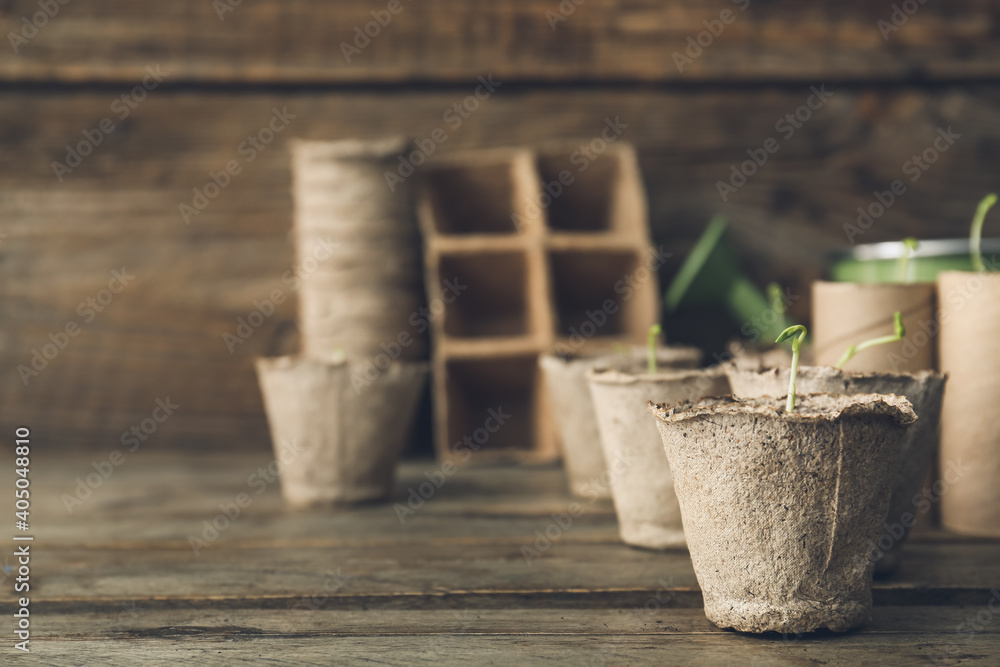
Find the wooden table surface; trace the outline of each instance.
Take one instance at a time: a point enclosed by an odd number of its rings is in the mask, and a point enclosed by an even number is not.
[[[876,584],[874,617],[863,629],[848,634],[793,637],[745,635],[716,628],[703,616],[699,589],[686,550],[659,553],[629,548],[619,543],[613,511],[608,501],[576,501],[568,496],[560,468],[472,467],[444,477],[434,462],[403,464],[397,501],[352,510],[292,512],[283,507],[276,482],[254,474],[273,460],[263,455],[163,454],[148,450],[131,456],[69,513],[65,504],[100,456],[76,454],[38,457],[32,473],[32,653],[26,657],[13,649],[11,621],[4,621],[3,663],[16,656],[26,663],[51,665],[220,664],[243,661],[272,665],[385,664],[706,664],[769,665],[1000,664],[1000,542],[956,538],[933,532],[920,533],[908,546],[904,565],[894,578]],[[8,620],[15,607],[10,573],[0,595],[0,611]],[[410,488],[429,497],[411,512],[399,517]],[[424,473],[444,483],[435,488]],[[205,529],[213,520],[222,530]]]

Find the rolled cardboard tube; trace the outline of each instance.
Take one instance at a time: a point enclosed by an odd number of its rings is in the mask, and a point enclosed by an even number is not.
[[[812,311],[813,363],[817,365],[835,365],[848,347],[879,336],[890,335],[894,332],[894,312],[900,311],[907,334],[903,341],[876,346],[859,352],[844,368],[849,371],[888,372],[911,372],[936,369],[936,343],[938,324],[936,318],[936,292],[934,283],[894,284],[886,283],[872,284],[815,281],[812,286]]]
[[[938,293],[941,310],[940,358],[942,370],[950,375],[942,410],[942,434],[939,460],[940,482],[940,504],[942,526],[954,532],[981,537],[1000,537],[1000,380],[1000,277],[1000,273],[979,273],[950,271],[939,274]]]

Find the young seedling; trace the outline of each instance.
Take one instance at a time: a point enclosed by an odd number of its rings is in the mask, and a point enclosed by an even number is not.
[[[918,249],[919,243],[917,239],[909,236],[902,241],[903,246],[902,253],[897,264],[897,282],[904,283],[910,283],[914,282],[914,276],[909,275],[909,263],[912,252]]]
[[[805,326],[801,325],[795,325],[785,329],[778,337],[775,342],[779,343],[789,340],[791,341],[792,357],[790,376],[786,406],[786,412],[790,413],[794,411],[796,394],[796,387],[795,383],[798,371],[801,347],[807,335],[807,330]]]
[[[986,267],[981,252],[981,243],[983,223],[987,213],[996,203],[998,198],[996,194],[991,193],[982,199],[978,206],[972,223],[970,235],[970,241],[971,259],[974,270],[978,272],[986,272]]]
[[[660,324],[654,324],[649,329],[647,341],[647,370],[649,374],[657,374],[656,351],[657,342],[662,331]]]
[[[839,370],[859,352],[874,346],[899,341],[905,337],[906,332],[902,320],[901,314],[898,310],[894,315],[894,334],[872,339],[859,344],[849,346],[835,367]]]

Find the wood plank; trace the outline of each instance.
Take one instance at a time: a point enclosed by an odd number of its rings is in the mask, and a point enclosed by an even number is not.
[[[317,637],[258,637],[256,633],[234,629],[230,636],[219,639],[135,639],[124,642],[91,640],[41,640],[33,648],[49,664],[132,666],[140,655],[143,665],[167,666],[183,662],[221,664],[240,661],[286,665],[328,665],[333,658],[340,664],[370,663],[405,666],[417,664],[460,665],[586,664],[731,665],[737,655],[739,664],[762,665],[913,665],[935,659],[940,664],[995,664],[1000,651],[1000,638],[993,634],[957,639],[954,633],[915,633],[889,636],[857,634],[803,639],[791,644],[734,633],[689,636],[664,634],[604,636],[580,635],[468,635]]]
[[[801,298],[792,305],[792,318],[808,318],[808,282],[819,275],[825,253],[848,242],[843,227],[895,179],[906,179],[904,164],[935,141],[938,127],[952,127],[961,137],[859,241],[895,240],[904,236],[949,237],[966,228],[971,204],[990,187],[1000,114],[1000,94],[991,86],[934,89],[834,87],[834,96],[738,192],[722,203],[716,186],[746,154],[776,135],[775,122],[807,101],[808,85],[755,90],[703,91],[602,90],[522,91],[501,88],[455,129],[441,117],[474,89],[429,93],[337,92],[240,95],[155,91],[60,185],[51,162],[65,159],[66,146],[111,113],[115,93],[7,92],[0,101],[0,115],[12,140],[0,157],[0,201],[6,210],[0,260],[0,318],[9,323],[0,334],[0,367],[8,370],[0,387],[0,416],[44,428],[46,439],[97,444],[117,441],[123,431],[147,414],[155,398],[167,395],[185,406],[157,435],[156,446],[230,446],[265,452],[268,440],[251,358],[295,349],[295,292],[282,276],[293,267],[287,139],[369,137],[400,133],[424,139],[437,127],[448,129],[448,139],[430,159],[461,149],[600,136],[608,117],[627,124],[621,137],[638,145],[657,239],[671,255],[662,273],[669,279],[713,212],[728,212],[742,259],[756,282],[780,281]],[[237,146],[265,125],[277,106],[297,116],[190,225],[185,225],[177,208],[230,160],[241,159]],[[82,332],[26,388],[15,371],[72,319],[81,325]],[[230,352],[221,338],[275,289],[286,298],[246,342]],[[77,313],[78,304],[107,285],[111,271],[125,266],[137,278],[88,324]],[[740,327],[716,322],[693,337],[711,347]],[[102,377],[103,392],[80,391]],[[674,329],[695,324],[668,321],[668,334],[676,338]]]
[[[709,622],[701,609],[678,608],[664,597],[639,607],[582,609],[497,609],[467,608],[448,610],[426,610],[420,613],[397,610],[342,611],[322,608],[327,589],[320,587],[313,597],[300,599],[286,609],[149,609],[136,600],[122,600],[119,606],[97,610],[80,610],[73,613],[46,613],[35,636],[41,639],[132,639],[229,638],[248,636],[261,637],[382,635],[545,635],[612,636],[624,634],[730,635]],[[891,607],[874,607],[871,620],[858,631],[862,635],[911,635],[915,633],[941,633],[967,623],[978,611],[975,607]],[[1000,633],[999,623],[988,623],[975,634],[992,635]]]
[[[10,82],[92,82],[139,83],[148,65],[157,64],[170,73],[169,82],[240,83],[407,83],[471,81],[490,72],[506,81],[732,81],[996,78],[1000,70],[1000,46],[993,37],[997,22],[997,6],[984,0],[922,4],[913,16],[897,18],[901,29],[883,34],[877,22],[892,19],[893,2],[802,3],[791,0],[763,3],[722,0],[663,4],[653,0],[591,0],[574,4],[526,0],[456,5],[448,0],[400,1],[401,11],[384,26],[367,27],[375,37],[348,58],[340,44],[353,42],[378,11],[385,22],[387,2],[325,2],[318,0],[231,2],[234,11],[218,13],[228,3],[188,0],[147,6],[121,1],[66,6],[27,43],[0,52],[0,78]],[[5,23],[13,28],[39,9],[33,0],[15,0],[4,7]],[[703,52],[679,68],[674,56],[702,33]],[[706,22],[714,22],[717,38],[706,32]]]

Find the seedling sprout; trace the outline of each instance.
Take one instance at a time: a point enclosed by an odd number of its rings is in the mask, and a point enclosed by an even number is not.
[[[894,315],[894,334],[875,338],[856,345],[849,346],[835,367],[839,370],[859,352],[874,346],[899,341],[905,337],[906,332],[902,320],[901,314],[898,310]]]
[[[911,237],[902,240],[903,247],[902,252],[897,264],[897,281],[903,283],[910,283],[914,282],[914,278],[910,273],[909,269],[910,257],[913,251],[917,250],[919,246],[918,239]]]
[[[660,324],[655,324],[650,327],[647,340],[647,369],[649,374],[654,374],[657,372],[656,353],[656,346],[662,330]]]
[[[795,407],[796,389],[795,383],[799,365],[800,353],[801,347],[807,335],[807,330],[805,326],[801,325],[795,325],[785,329],[778,337],[775,342],[779,343],[789,340],[791,341],[792,357],[786,407],[786,413],[792,413]]]
[[[991,193],[982,199],[978,206],[972,223],[970,235],[970,241],[971,259],[974,270],[978,272],[985,272],[986,268],[981,251],[981,244],[983,223],[987,213],[996,203],[998,198],[996,194]]]

